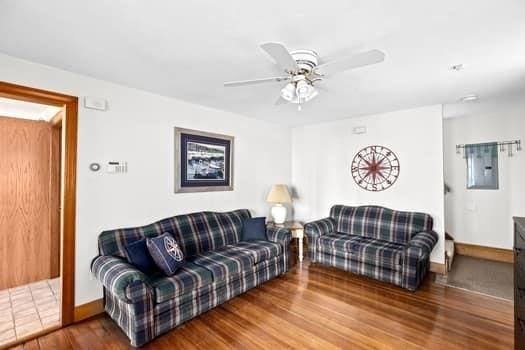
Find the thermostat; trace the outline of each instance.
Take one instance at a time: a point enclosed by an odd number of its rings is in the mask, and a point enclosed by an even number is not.
[[[127,173],[128,169],[127,162],[125,161],[109,161],[107,165],[107,173]]]

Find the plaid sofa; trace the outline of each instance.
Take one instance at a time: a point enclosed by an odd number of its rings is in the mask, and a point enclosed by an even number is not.
[[[146,226],[105,231],[100,234],[98,240],[100,255],[93,260],[91,270],[104,287],[105,310],[127,335],[132,346],[140,346],[186,321],[288,270],[290,233],[284,228],[267,228],[267,241],[240,241],[244,219],[251,217],[248,209],[223,213],[209,212],[192,213],[164,219]],[[184,252],[187,262],[174,276],[168,277],[158,274],[148,276],[126,262],[124,246],[141,238],[159,235],[165,232],[172,233]]]
[[[329,217],[306,224],[304,228],[309,244],[309,252],[312,262],[328,265],[397,285],[412,291],[416,290],[429,268],[429,256],[438,239],[438,235],[433,230],[433,221],[430,215],[422,213],[397,211],[377,206],[363,206],[355,207],[336,205],[331,208]]]

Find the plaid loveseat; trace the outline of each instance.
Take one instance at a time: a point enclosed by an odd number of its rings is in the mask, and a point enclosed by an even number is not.
[[[268,228],[267,233],[268,240],[254,241],[241,241],[243,221],[251,216],[248,210],[237,210],[225,213],[203,212],[176,216],[164,219],[146,226],[105,231],[100,234],[98,239],[100,255],[93,260],[91,270],[104,287],[105,310],[127,335],[133,346],[141,346],[157,336],[170,330],[182,323],[288,270],[290,233],[284,228]],[[171,232],[177,240],[186,257],[187,263],[171,277],[158,274],[148,276],[126,262],[124,246],[145,237],[157,236],[165,232]]]
[[[328,265],[397,285],[412,291],[416,290],[429,268],[429,256],[438,239],[438,235],[433,230],[433,221],[431,216],[425,213],[397,211],[377,206],[363,206],[355,207],[336,205],[331,208],[329,217],[306,224],[304,228],[309,244],[309,252],[312,262]]]

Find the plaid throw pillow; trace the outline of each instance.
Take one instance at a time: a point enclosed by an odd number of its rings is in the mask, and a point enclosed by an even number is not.
[[[179,268],[183,266],[185,262],[183,253],[176,241],[170,233],[163,233],[163,234],[153,238],[147,238],[147,244],[148,250],[155,263],[160,270],[164,272],[165,275],[172,276]]]

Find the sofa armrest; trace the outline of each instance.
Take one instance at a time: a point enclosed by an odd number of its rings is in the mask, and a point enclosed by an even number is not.
[[[429,263],[429,256],[438,239],[437,233],[430,231],[424,231],[416,234],[410,239],[406,246],[403,258],[402,281],[402,286],[412,291],[415,291],[423,279],[428,269]]]
[[[438,240],[438,236],[436,232],[432,231],[424,231],[416,234],[410,239],[405,250],[406,254],[412,257],[416,257],[420,258],[431,253]]]
[[[152,295],[152,289],[148,283],[148,277],[142,272],[121,258],[110,256],[98,256],[93,261],[91,265],[91,270],[95,277],[102,283],[104,287],[121,300],[127,303],[134,303],[142,301],[149,295]]]
[[[304,233],[311,239],[317,238],[324,234],[328,234],[335,231],[335,222],[333,218],[328,217],[322,219],[305,224],[304,229]]]
[[[267,231],[266,232],[268,240],[272,242],[279,243],[285,248],[289,246],[291,239],[291,234],[289,229],[281,227],[267,227]]]

